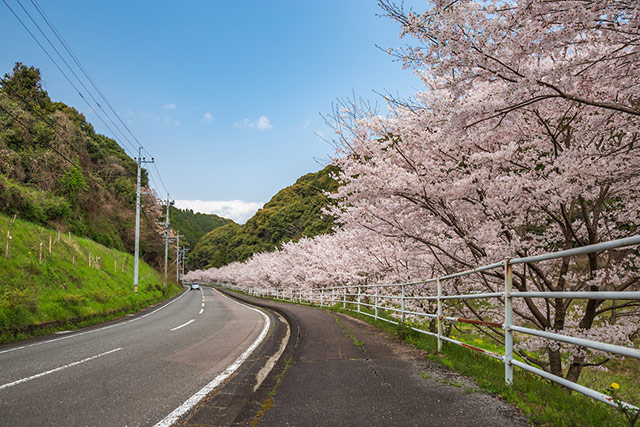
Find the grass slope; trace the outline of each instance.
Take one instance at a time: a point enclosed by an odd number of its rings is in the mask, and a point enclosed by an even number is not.
[[[88,239],[53,230],[6,215],[0,216],[0,342],[5,342],[45,333],[58,329],[92,324],[134,311],[180,292],[174,283],[164,288],[161,275],[144,262],[140,262],[139,291],[137,295],[133,295],[133,256],[104,246]],[[51,254],[48,248],[51,241]]]

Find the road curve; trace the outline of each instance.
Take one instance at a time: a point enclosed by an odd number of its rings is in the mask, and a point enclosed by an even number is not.
[[[204,288],[200,291],[187,291],[171,302],[142,315],[96,328],[92,328],[26,343],[0,346],[0,426],[58,425],[63,426],[88,425],[97,426],[128,425],[155,425],[164,420],[178,408],[188,409],[185,405],[194,395],[208,391],[225,374],[225,370],[240,359],[263,338],[269,326],[269,318],[259,311],[238,303],[210,288]]]

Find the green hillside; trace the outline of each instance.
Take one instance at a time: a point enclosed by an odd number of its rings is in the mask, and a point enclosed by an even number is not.
[[[134,311],[178,293],[180,288],[173,284],[162,286],[162,276],[145,262],[140,262],[139,289],[137,296],[133,292],[133,256],[72,234],[60,232],[16,218],[0,214],[0,296],[0,343],[57,329],[96,323],[112,317]]]
[[[113,139],[97,134],[82,114],[73,108],[59,102],[53,102],[42,88],[40,70],[17,63],[12,72],[0,79],[0,212],[62,231],[87,237],[108,247],[133,252],[135,199],[136,163]],[[145,196],[142,224],[141,252],[150,263],[159,267],[164,253],[162,235],[155,224],[160,213],[152,196]],[[147,173],[143,169],[142,184],[147,185]]]
[[[323,192],[334,192],[339,184],[331,176],[338,170],[333,166],[329,166],[318,172],[305,175],[297,180],[295,184],[280,191],[244,225],[231,223],[209,232],[200,240],[188,258],[187,266],[190,270],[221,266],[237,260],[241,261],[249,258],[254,253],[273,250],[285,241],[296,241],[303,237],[308,237],[331,232],[334,219],[323,214],[322,210],[330,202]]]
[[[183,241],[181,237],[181,242],[186,242],[193,249],[199,240],[207,233],[217,228],[233,222],[233,221],[216,215],[199,213],[189,209],[184,210],[173,207],[170,207],[170,221],[172,229],[177,230],[185,236]]]

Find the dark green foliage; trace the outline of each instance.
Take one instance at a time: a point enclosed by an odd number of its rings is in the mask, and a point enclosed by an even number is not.
[[[202,238],[195,247],[188,259],[187,265],[190,270],[222,266],[234,261],[244,261],[257,252],[271,251],[279,247],[283,242],[296,241],[304,237],[311,237],[332,232],[333,218],[323,214],[322,210],[330,202],[324,192],[334,192],[339,184],[332,177],[337,171],[336,166],[329,166],[318,172],[307,174],[297,180],[295,184],[280,191],[244,225],[229,224],[214,230]]]
[[[0,174],[0,211],[8,214],[12,214],[29,221],[44,224],[51,222],[65,219],[70,213],[70,205],[68,201],[61,197],[35,189],[20,185],[7,179],[6,177]]]
[[[234,261],[234,248],[230,246],[235,236],[241,234],[242,226],[232,222],[209,233],[203,238],[198,243],[193,251],[189,256],[187,266],[191,270],[199,268],[205,268],[209,266],[222,266]]]
[[[34,67],[28,67],[17,61],[14,67],[12,74],[5,74],[3,79],[1,91],[23,99],[28,103],[34,106],[47,108],[51,106],[51,102],[46,92],[42,89],[40,71]]]
[[[223,226],[232,222],[231,220],[210,214],[195,213],[190,209],[184,210],[173,207],[170,207],[170,218],[171,228],[179,231],[181,235],[185,236],[184,241],[193,249],[199,240],[207,233],[219,227]]]
[[[58,183],[60,193],[68,199],[72,206],[76,205],[79,190],[87,191],[89,188],[83,176],[82,171],[73,165],[61,178]]]

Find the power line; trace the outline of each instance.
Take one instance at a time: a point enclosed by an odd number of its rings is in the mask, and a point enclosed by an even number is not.
[[[76,73],[50,39],[42,29],[40,25],[36,22],[32,16],[23,5],[20,0],[16,0],[19,5],[49,44],[86,92],[108,119],[120,133],[120,134],[124,136],[126,141],[135,151],[135,147],[126,137],[117,125],[105,111]],[[85,101],[93,111],[111,132],[117,140],[116,133],[107,124],[93,107],[89,103],[80,92],[78,88],[72,83],[70,79],[57,64],[55,64],[58,68],[65,76],[69,82]],[[53,58],[47,53],[47,54],[53,62]],[[44,49],[44,47],[39,43],[40,47]]]
[[[6,85],[6,80],[0,76],[0,82],[4,88],[8,90],[28,108],[30,108],[29,112],[33,114],[48,125],[57,136],[62,140],[66,139],[59,131],[59,126],[57,122],[51,120],[40,112],[29,107],[31,107],[27,100],[23,98],[14,90],[9,86]],[[17,122],[30,132],[32,132],[32,130],[15,116],[14,116],[6,109],[0,105],[0,108],[11,117],[13,121]],[[62,157],[76,167],[82,169],[81,167],[70,160],[60,153],[51,145],[45,142],[45,144]],[[153,177],[149,172],[148,177],[153,181],[156,188],[160,188],[153,179]],[[102,186],[105,190],[110,191],[110,190],[90,176],[93,181]],[[39,104],[41,108],[44,105]],[[128,172],[127,175],[131,175]]]
[[[96,111],[93,107],[86,99],[80,91],[71,80],[49,53],[46,49],[35,36],[23,21],[9,5],[6,0],[2,0],[16,18],[39,46],[58,69],[69,83],[83,100],[109,130],[112,134],[116,135],[113,131]]]
[[[80,62],[62,36],[57,30],[44,11],[35,0],[31,0],[31,2],[40,15],[56,37],[69,55],[87,79],[91,85],[96,91],[118,120],[136,142],[142,147],[142,145],[131,131],[126,124],[120,117],[111,104]],[[132,146],[133,145],[119,128],[118,129]],[[100,107],[100,104],[94,99],[94,100]]]
[[[49,28],[80,70],[90,84],[96,91],[117,119],[136,142],[140,148],[152,156],[152,154],[142,145],[116,111],[73,52],[62,36],[57,30],[42,8],[37,3],[35,0],[31,0],[31,2]],[[64,63],[69,70],[102,112],[124,138],[135,153],[136,148],[120,128],[102,106],[83,82],[43,30],[33,17],[26,9],[20,0],[16,0],[19,5]],[[9,4],[6,0],[2,0],[3,2],[56,67],[67,81],[115,138],[117,142],[119,142],[116,134],[99,113],[91,104],[58,63],[47,50]],[[158,168],[154,163],[155,172],[164,190],[168,192]],[[153,171],[149,170],[149,176],[156,187],[159,188],[152,175]],[[128,150],[120,143],[121,147],[127,152]],[[135,157],[131,153],[127,153],[131,157]]]
[[[89,82],[122,125],[143,150],[149,154],[149,156],[153,156],[139,141],[119,115],[106,97],[89,74],[56,28],[36,0],[30,0],[32,4],[58,40]],[[166,193],[168,190],[163,180],[159,170],[154,162],[154,167],[157,177]],[[114,122],[114,125],[123,135],[128,142],[130,142],[118,126]],[[104,111],[98,101],[92,95],[92,98],[101,109],[104,113]],[[68,68],[73,72],[70,66],[65,62]],[[86,91],[91,95],[88,89],[83,85]],[[106,112],[105,113],[112,123],[113,122]],[[74,76],[80,81],[77,75],[74,72]],[[60,57],[60,53],[56,50]],[[158,187],[156,183],[153,184]]]
[[[169,192],[163,181],[160,173],[156,165],[156,163],[153,163],[154,168],[156,171],[158,177],[165,191],[165,193],[169,193]]]
[[[45,115],[37,110],[31,108],[30,103],[9,86],[7,86],[7,82],[4,78],[0,77],[0,82],[4,88],[11,92],[11,94],[27,107],[29,112],[37,117],[48,125],[52,130],[61,140],[65,140],[65,137],[59,131],[59,124],[56,122],[51,120]],[[3,111],[9,115],[14,121],[22,125],[27,131],[32,132],[32,129],[26,125],[16,117],[12,115],[9,111],[0,105]],[[71,164],[77,168],[82,169],[81,167],[67,158],[59,152],[52,146],[45,142],[45,144]],[[91,179],[107,191],[111,191],[106,187],[89,175]],[[40,107],[44,108],[43,104],[38,103]]]

